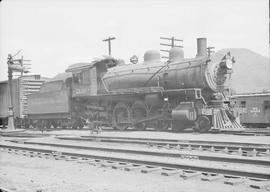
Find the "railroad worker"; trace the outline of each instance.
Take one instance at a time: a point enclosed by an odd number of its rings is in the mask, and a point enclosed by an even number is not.
[[[93,124],[91,132],[92,135],[94,132],[98,134],[101,133],[102,129],[100,125],[101,123],[99,120],[99,112],[98,111],[94,112],[94,113],[92,117],[94,118],[92,118],[93,120]]]
[[[42,134],[43,134],[43,133],[45,129],[45,124],[42,120],[42,122],[38,124],[40,130]]]
[[[93,124],[91,120],[91,118],[87,117],[85,120],[86,125],[90,130],[92,135],[93,129]]]

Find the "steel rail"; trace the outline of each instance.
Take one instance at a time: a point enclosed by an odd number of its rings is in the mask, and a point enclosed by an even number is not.
[[[59,136],[55,138],[66,140],[90,141],[110,142],[119,143],[141,144],[168,146],[169,147],[176,147],[179,145],[181,146],[202,147],[210,149],[211,147],[215,147],[215,149],[219,149],[221,150],[225,148],[228,148],[228,150],[237,150],[240,148],[243,150],[250,151],[254,150],[262,152],[267,152],[267,150],[270,150],[270,144],[245,143],[231,142],[208,141],[196,140],[185,140],[163,139],[140,138],[122,137],[111,137],[93,136],[71,137],[67,137]]]
[[[16,146],[12,145],[0,144],[0,147],[4,148],[22,150],[27,151],[31,151],[45,153],[52,153],[52,154],[56,152],[61,153],[61,155],[74,157],[80,157],[93,159],[97,159],[110,161],[121,162],[136,164],[140,165],[151,166],[160,167],[164,169],[175,169],[190,170],[202,172],[207,173],[212,173],[225,175],[229,175],[245,177],[251,178],[266,179],[270,179],[270,173],[253,171],[255,172],[249,172],[245,170],[240,170],[221,168],[208,167],[197,165],[190,165],[178,163],[170,163],[168,162],[143,160],[134,158],[113,157],[111,156],[101,155],[85,154],[78,152],[71,152],[48,149],[35,148],[27,146]]]
[[[266,144],[252,143],[234,142],[220,141],[216,141],[198,140],[191,140],[175,139],[151,138],[145,138],[129,137],[125,137],[107,136],[80,136],[83,138],[94,138],[111,139],[118,139],[135,140],[141,140],[146,141],[144,140],[152,141],[156,141],[173,142],[181,142],[198,143],[209,143],[218,144],[222,143],[229,144],[235,145],[233,144],[246,145],[258,145],[256,146],[268,145],[270,148],[270,144]]]
[[[189,154],[181,152],[160,152],[147,150],[129,149],[102,147],[84,146],[80,145],[64,144],[54,143],[40,142],[24,141],[23,144],[37,145],[48,146],[77,149],[90,150],[99,151],[114,152],[123,153],[136,154],[145,155],[169,157],[180,158],[186,158],[202,160],[211,161],[227,162],[234,163],[241,163],[246,164],[261,165],[270,166],[270,159],[254,158],[253,159],[243,158],[230,157],[222,155],[222,156],[205,155],[199,154]]]

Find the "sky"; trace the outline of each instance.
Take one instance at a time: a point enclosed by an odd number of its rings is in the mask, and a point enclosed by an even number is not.
[[[108,54],[108,45],[102,40],[110,36],[117,37],[112,42],[112,56],[123,59],[128,63],[130,57],[135,54],[139,57],[139,61],[143,61],[143,55],[146,50],[153,49],[158,50],[162,48],[159,44],[161,43],[160,37],[174,37],[183,40],[185,57],[194,57],[196,53],[196,38],[203,37],[208,38],[208,46],[214,46],[216,50],[227,48],[247,48],[269,58],[269,0],[151,0],[68,0],[3,0],[0,4],[0,81],[7,79],[7,57],[9,53],[13,54],[22,49],[19,55],[31,60],[31,74],[40,74],[46,77],[52,77],[59,73],[64,72],[70,64],[81,62],[89,62],[94,57],[100,57]]]

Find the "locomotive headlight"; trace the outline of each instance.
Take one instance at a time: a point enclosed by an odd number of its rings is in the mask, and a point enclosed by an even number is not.
[[[226,65],[227,69],[232,69],[233,65],[232,59],[228,58],[230,59],[226,59]]]

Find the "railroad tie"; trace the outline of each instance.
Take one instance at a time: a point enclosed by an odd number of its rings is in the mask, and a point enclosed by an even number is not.
[[[8,152],[9,153],[13,153],[14,152],[13,149],[8,149],[7,153]]]
[[[244,179],[241,177],[234,176],[228,175],[224,175],[225,181],[224,179],[224,184],[231,185],[233,186],[238,185],[244,183]]]
[[[102,161],[101,165],[100,163],[101,167],[111,167],[116,164],[119,164],[117,162],[113,161],[104,161],[106,160]]]
[[[270,180],[268,179],[263,179],[249,178],[248,183],[248,185],[252,188],[264,190],[270,191]]]
[[[264,152],[261,153],[265,156],[270,156],[270,149],[268,149]]]
[[[163,147],[166,149],[171,149],[170,144],[167,144]]]
[[[82,157],[83,158],[77,158],[77,161],[75,162],[82,164],[90,164],[88,163],[94,160],[90,160],[92,159]]]
[[[184,171],[177,169],[163,169],[163,172],[162,170],[161,175],[166,176],[170,176],[182,173]]]
[[[44,153],[38,152],[37,153],[37,157],[42,158],[44,157],[43,154]]]
[[[188,145],[187,150],[191,151],[192,149],[191,145]]]
[[[22,155],[22,152],[19,150],[15,150],[14,154],[18,155]]]
[[[229,152],[228,147],[225,147],[223,150],[224,153],[228,154]]]
[[[148,173],[161,170],[163,169],[160,167],[149,166],[145,166],[141,171],[143,173]]]
[[[235,153],[239,155],[243,155],[243,151],[241,147],[235,152]],[[233,154],[233,153],[232,152],[232,154]]]
[[[247,154],[247,156],[252,157],[256,156],[257,154],[257,152],[255,148],[251,151],[248,151]]]
[[[79,158],[75,156],[70,156],[64,160],[68,161],[77,161]]]
[[[53,156],[49,153],[43,153],[42,156],[46,159],[51,159],[52,157]]]
[[[116,164],[112,165],[113,170],[114,169],[118,169],[125,168],[131,166],[132,166],[132,164],[123,162],[119,162]]]
[[[29,155],[27,151],[23,150],[21,151],[23,156],[25,156]]]
[[[37,152],[30,151],[26,151],[28,152],[25,152],[24,156],[31,157],[37,157],[38,156]]]
[[[189,179],[194,177],[201,176],[201,173],[196,171],[188,170],[184,170],[180,175],[181,178],[185,179]]]
[[[62,157],[62,153],[57,151],[53,151],[52,154],[52,158],[54,158],[56,160],[61,160],[65,158]]]
[[[25,141],[23,140],[18,140],[17,143],[20,144],[24,144]]]
[[[214,146],[211,146],[210,150],[211,152],[215,152],[216,151]]]
[[[90,164],[96,166],[102,166],[102,164],[103,164],[105,160],[98,159],[94,159],[93,162],[93,164],[89,163]]]
[[[129,167],[125,167],[124,170],[126,171],[130,171],[144,168],[145,166],[146,165],[133,164]]]
[[[53,157],[55,158],[53,159],[58,160],[65,160],[67,157],[64,155],[58,155]]]
[[[202,175],[201,180],[204,181],[214,181],[219,180],[224,178],[223,175],[214,173],[202,173]]]
[[[91,159],[85,162],[86,163],[90,165],[95,166],[97,165],[97,163],[96,159]]]

